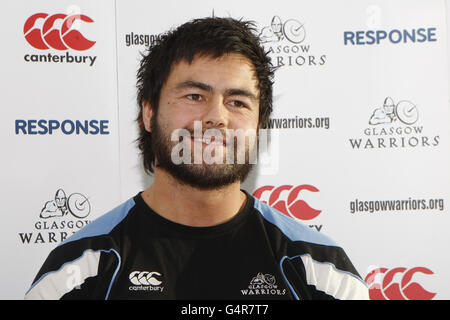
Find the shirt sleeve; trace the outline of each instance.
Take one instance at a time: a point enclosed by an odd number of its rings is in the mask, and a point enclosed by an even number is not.
[[[331,259],[316,259],[309,253],[298,255],[290,258],[286,257],[282,263],[283,270],[286,276],[286,280],[294,291],[298,299],[304,299],[323,300],[327,299],[352,300],[369,300],[369,294],[367,284],[361,279],[343,250],[338,248],[340,252]]]
[[[50,253],[34,280],[32,285],[25,295],[25,300],[48,300],[71,299],[107,299],[111,285],[114,279],[114,273],[119,266],[120,259],[116,251],[113,249],[106,250],[102,249],[85,249],[61,246],[57,248]],[[103,268],[104,265],[108,265],[113,268]]]

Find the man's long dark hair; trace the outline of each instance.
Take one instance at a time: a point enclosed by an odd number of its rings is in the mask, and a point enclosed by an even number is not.
[[[137,120],[139,124],[139,136],[137,140],[143,159],[144,168],[149,173],[153,173],[155,155],[152,149],[151,133],[145,130],[142,118],[143,102],[146,101],[152,106],[154,118],[157,114],[161,90],[170,73],[172,67],[175,63],[184,60],[191,64],[196,55],[217,58],[230,53],[242,54],[252,62],[258,83],[260,96],[259,115],[259,127],[265,126],[272,111],[272,88],[274,72],[270,59],[260,44],[257,34],[256,25],[252,22],[226,18],[211,17],[211,18],[196,19],[186,23],[173,30],[161,35],[159,39],[149,48],[147,53],[143,55],[137,74],[137,101],[139,108],[139,112]]]

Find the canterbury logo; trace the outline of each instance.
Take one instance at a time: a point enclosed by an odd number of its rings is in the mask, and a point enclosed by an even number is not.
[[[157,286],[159,285],[163,282],[154,277],[157,276],[159,277],[163,275],[157,272],[139,271],[133,271],[129,276],[130,281],[135,285],[150,285]]]
[[[317,188],[311,185],[302,185],[295,187],[291,185],[284,185],[277,187],[268,185],[258,188],[252,195],[288,216],[303,220],[310,220],[318,216],[322,212],[311,207],[303,200],[299,199],[299,193],[303,190],[314,192],[320,192]],[[280,197],[283,192],[287,192],[288,193],[287,197]]]
[[[369,294],[371,300],[432,300],[436,294],[425,290],[420,284],[412,281],[413,274],[420,273],[430,275],[434,273],[432,271],[424,267],[417,267],[409,269],[401,267],[392,269],[382,268],[378,268],[373,270],[366,276],[365,281],[369,286]],[[394,281],[394,276],[396,276],[396,280],[400,276],[401,282]]]
[[[69,15],[61,14],[57,14],[49,15],[45,13],[37,13],[28,18],[25,23],[23,32],[28,43],[36,49],[45,50],[52,48],[58,50],[68,50],[69,48],[74,50],[81,51],[91,48],[96,42],[87,39],[75,28],[76,24],[75,23],[85,22],[90,23],[94,22],[90,17],[80,14]]]

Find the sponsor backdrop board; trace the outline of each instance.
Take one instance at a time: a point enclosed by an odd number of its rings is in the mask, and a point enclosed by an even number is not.
[[[259,36],[277,68],[274,91],[274,111],[269,124],[264,130],[270,137],[269,147],[261,152],[260,162],[243,186],[250,193],[315,230],[329,235],[342,245],[369,287],[372,299],[450,299],[449,257],[439,254],[450,240],[446,227],[450,222],[447,205],[450,200],[450,139],[448,40],[447,16],[450,12],[447,1],[303,1],[253,2],[231,1],[166,1],[156,6],[152,2],[116,0],[90,2],[20,1],[1,4],[9,15],[0,22],[8,49],[1,52],[3,105],[0,129],[7,149],[1,160],[4,221],[1,228],[3,266],[0,299],[21,299],[49,251],[73,232],[148,186],[152,179],[144,174],[135,141],[137,136],[136,73],[141,53],[165,31],[193,18],[215,15],[255,21]]]
[[[110,208],[120,203],[118,118],[116,57],[115,16],[114,3],[109,1],[9,1],[0,5],[9,16],[1,21],[2,35],[7,46],[2,48],[1,70],[2,102],[0,126],[4,148],[0,165],[2,177],[1,192],[3,196],[3,221],[1,228],[1,249],[2,263],[0,299],[21,299],[51,249],[63,240]],[[63,25],[70,25],[69,29],[63,31]]]

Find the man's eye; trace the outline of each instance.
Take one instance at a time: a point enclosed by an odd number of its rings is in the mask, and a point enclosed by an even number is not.
[[[234,100],[229,103],[234,107],[239,107],[237,108],[244,107],[247,105],[243,102],[238,100]]]
[[[187,98],[190,100],[195,101],[200,101],[202,100],[202,96],[199,94],[190,94],[188,96],[187,94]]]

